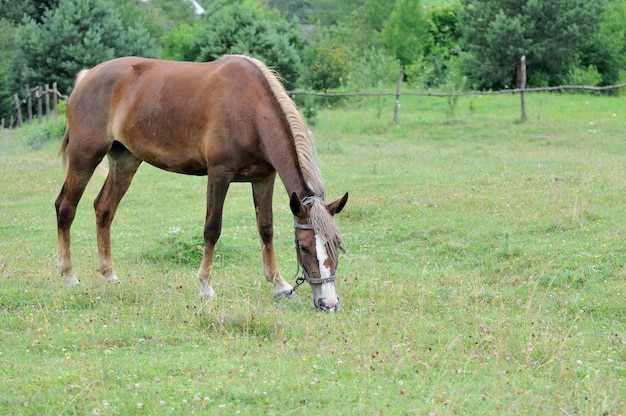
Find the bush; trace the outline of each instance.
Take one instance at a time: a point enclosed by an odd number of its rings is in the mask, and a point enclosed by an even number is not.
[[[603,79],[602,76],[594,65],[589,65],[587,68],[575,67],[569,72],[567,79],[567,83],[573,85],[577,85],[596,86],[600,85]]]
[[[367,50],[359,60],[350,73],[348,86],[356,90],[380,87],[387,85],[393,85],[397,80],[401,66],[398,60],[386,53],[381,49],[372,49]]]
[[[243,54],[258,58],[277,71],[284,80],[286,88],[290,89],[295,85],[300,73],[301,63],[299,53],[301,42],[300,34],[295,24],[282,19],[279,13],[252,1],[245,1],[220,7],[205,16],[200,22],[193,26],[183,26],[174,30],[164,37],[165,47],[164,54],[166,58],[193,61],[214,61],[226,54]]]
[[[33,130],[28,139],[28,145],[34,149],[38,149],[42,147],[47,143],[51,141],[59,141],[65,130],[66,125],[65,121],[55,123],[51,121],[38,126],[32,125]]]

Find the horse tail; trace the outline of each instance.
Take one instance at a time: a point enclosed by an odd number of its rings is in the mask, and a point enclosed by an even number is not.
[[[78,85],[85,77],[90,70],[88,69],[81,69],[83,70],[79,71],[76,77],[74,88],[76,88]]]
[[[67,165],[68,149],[69,141],[70,137],[69,132],[69,124],[66,129],[62,138],[59,153],[63,159],[63,165],[65,166]],[[74,87],[74,91],[78,85],[85,77],[89,71],[89,69],[84,69],[79,71],[76,77]]]
[[[60,148],[59,153],[62,157],[63,161],[63,166],[67,166],[68,151],[69,137],[69,130],[67,127],[62,138],[61,144]]]
[[[262,62],[256,59],[246,56],[238,55],[242,58],[255,65],[267,81],[272,92],[282,110],[284,115],[291,130],[301,171],[306,184],[309,190],[315,195],[325,199],[325,187],[315,152],[312,134],[305,125],[293,101],[288,95],[278,77],[276,72],[271,70]]]

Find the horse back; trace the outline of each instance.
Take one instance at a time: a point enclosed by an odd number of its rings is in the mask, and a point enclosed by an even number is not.
[[[163,169],[188,174],[206,174],[208,166],[225,165],[234,171],[243,171],[245,166],[256,164],[269,171],[259,140],[259,120],[273,119],[276,125],[284,124],[282,114],[258,69],[241,57],[226,57],[214,62],[202,63],[180,62],[131,57],[126,57],[105,62],[95,67],[79,78],[68,103],[68,130],[71,140],[90,141],[104,147],[118,141],[140,159]]]

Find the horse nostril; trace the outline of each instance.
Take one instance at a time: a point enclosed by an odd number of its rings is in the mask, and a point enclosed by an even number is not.
[[[332,299],[327,303],[323,297],[319,301],[319,305],[316,304],[316,307],[321,310],[325,312],[336,311],[339,309],[339,301],[336,299]]]

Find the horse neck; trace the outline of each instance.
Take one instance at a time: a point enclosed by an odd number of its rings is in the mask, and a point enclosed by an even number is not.
[[[288,194],[288,195],[292,195],[294,192],[301,200],[312,194],[304,180],[302,172],[300,168],[298,160],[295,155],[287,157],[281,157],[279,162],[274,162],[273,165],[281,180]]]
[[[294,140],[293,134],[285,124],[283,128],[275,129],[268,131],[261,131],[260,133],[266,152],[269,161],[276,171],[289,195],[295,193],[301,200],[308,196],[315,195],[324,198],[324,189],[322,181],[316,178],[310,179],[311,171],[317,172],[319,178],[319,168],[317,168],[314,153],[303,157],[298,155],[298,149]],[[307,161],[307,157],[312,164],[303,169],[301,165],[302,160]]]

